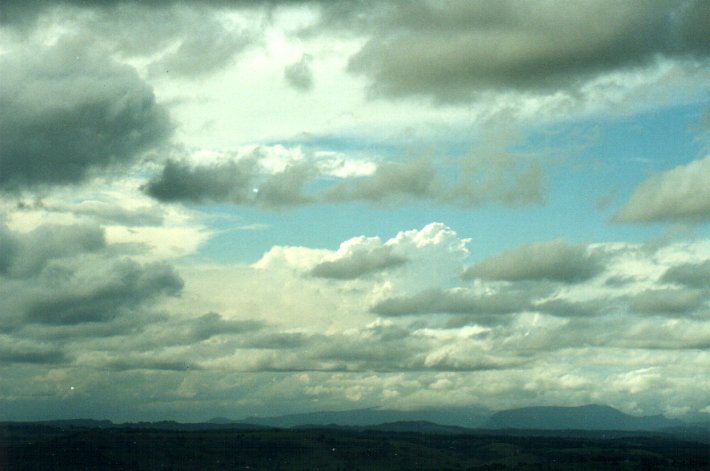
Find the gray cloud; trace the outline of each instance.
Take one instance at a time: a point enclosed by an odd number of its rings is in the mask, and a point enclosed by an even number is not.
[[[699,263],[689,263],[676,266],[670,268],[660,277],[660,282],[673,283],[684,285],[688,287],[706,289],[710,286],[710,260]]]
[[[393,97],[413,95],[430,97],[439,102],[454,102],[471,99],[483,90],[493,89],[546,90],[577,87],[586,81],[607,72],[649,65],[660,57],[684,59],[690,57],[706,59],[710,53],[709,8],[706,2],[690,0],[680,2],[641,0],[621,3],[612,1],[519,2],[510,0],[495,2],[478,1],[426,2],[392,2],[379,9],[380,14],[370,24],[372,36],[366,45],[351,59],[349,67],[352,72],[367,76],[371,80],[370,90],[375,95]]]
[[[186,163],[171,160],[166,163],[161,173],[141,188],[149,195],[163,202],[190,202],[194,203],[213,202],[226,202],[239,205],[255,205],[270,209],[281,209],[306,204],[312,199],[304,193],[304,186],[318,175],[318,171],[313,165],[306,163],[297,163],[289,165],[281,171],[273,174],[266,175],[259,169],[257,156],[249,156],[244,158],[211,165],[191,166]]]
[[[422,157],[380,163],[371,175],[343,177],[335,182],[321,171],[315,163],[307,161],[292,162],[279,172],[270,173],[261,168],[259,161],[262,157],[258,150],[247,156],[218,163],[197,165],[170,159],[160,173],[142,187],[145,192],[158,200],[168,202],[225,202],[240,205],[254,205],[276,210],[317,203],[344,203],[356,201],[365,201],[376,205],[397,206],[419,200],[472,207],[494,202],[514,207],[544,203],[544,178],[542,166],[535,158],[501,152],[497,147],[493,150],[485,148],[478,153],[473,153],[452,164],[454,170],[435,167],[434,159]]]
[[[255,203],[263,207],[274,209],[286,208],[306,204],[312,201],[312,198],[306,195],[304,191],[305,185],[317,177],[320,174],[316,167],[308,163],[302,163],[290,164],[280,172],[270,175],[258,186]]]
[[[597,299],[590,301],[574,301],[563,299],[553,299],[534,304],[534,309],[538,310],[543,313],[558,317],[569,318],[578,317],[582,318],[599,316],[606,314],[617,306],[618,303],[612,302],[606,299]]]
[[[403,162],[391,162],[380,164],[372,175],[347,180],[326,191],[323,199],[329,201],[347,201],[360,200],[393,204],[399,204],[412,199],[429,199],[436,196],[439,191],[439,182],[431,160],[422,158]]]
[[[315,277],[345,280],[358,278],[400,266],[404,264],[409,260],[405,257],[393,253],[391,246],[383,246],[370,249],[356,251],[336,260],[322,262],[314,267],[310,272],[310,275]]]
[[[218,164],[193,167],[185,163],[171,160],[166,163],[161,174],[150,181],[143,189],[149,195],[161,201],[168,202],[178,201],[200,203],[205,201],[228,202],[239,204],[249,201],[252,196],[252,189],[251,182],[257,172],[256,163],[252,158]]]
[[[707,294],[701,290],[693,289],[649,289],[638,294],[631,299],[629,306],[632,312],[643,315],[649,315],[658,314],[670,316],[688,314],[700,307],[704,302],[708,300]]]
[[[217,20],[203,14],[194,16],[191,26],[188,22],[180,35],[180,45],[176,50],[165,55],[150,65],[149,71],[154,74],[165,74],[192,77],[197,77],[220,69],[229,63],[239,53],[254,42],[254,38],[248,33],[241,31],[235,32],[229,31]]]
[[[86,225],[43,225],[26,234],[20,234],[10,231],[0,223],[0,275],[11,277],[26,277],[38,274],[50,260],[77,255],[83,253],[96,252],[105,248],[106,244],[103,230],[99,227]]]
[[[284,77],[289,85],[299,91],[305,92],[311,90],[313,86],[313,74],[311,68],[311,56],[304,54],[302,58],[299,61],[289,65],[284,70]]]
[[[661,222],[702,222],[710,219],[710,167],[710,156],[692,162],[652,176],[637,186],[628,200],[618,210],[613,217],[613,222],[630,223]]]
[[[322,336],[313,336],[301,333],[273,333],[265,333],[249,337],[242,340],[239,345],[243,348],[286,350],[296,349],[311,346]]]
[[[5,342],[0,341],[0,365],[12,363],[43,364],[60,364],[65,363],[70,359],[62,350],[51,348],[38,348],[37,346],[21,345],[4,345]]]
[[[544,203],[544,174],[542,166],[539,161],[525,156],[521,156],[499,151],[480,154],[473,153],[465,158],[458,176],[458,181],[453,185],[442,195],[442,199],[465,206],[480,206],[489,202],[496,202],[511,206],[523,206],[538,205]]]
[[[15,190],[30,186],[77,183],[89,176],[91,171],[134,162],[141,153],[164,142],[170,134],[171,126],[166,111],[156,103],[152,91],[130,67],[115,64],[99,51],[90,51],[77,40],[60,40],[56,45],[39,51],[22,50],[9,52],[0,57],[0,69],[3,79],[0,83],[0,106],[3,110],[0,120],[0,189]]]
[[[573,283],[583,281],[591,278],[603,270],[603,265],[599,256],[590,251],[586,245],[572,245],[561,239],[551,241],[531,243],[488,258],[468,268],[462,276],[465,280],[478,277],[496,280],[516,281],[527,280],[546,280],[567,283]]]
[[[142,356],[129,355],[122,358],[107,361],[101,366],[114,371],[146,370],[173,371],[181,372],[201,369],[200,365],[193,362],[177,359],[164,359],[156,358],[152,355],[148,357]]]
[[[183,282],[171,266],[163,264],[151,264],[143,266],[129,260],[114,263],[102,270],[92,267],[96,272],[88,274],[86,268],[82,266],[83,273],[74,274],[74,279],[62,288],[36,294],[36,298],[30,300],[24,314],[27,321],[49,325],[69,325],[93,322],[109,322],[150,302],[163,295],[177,295],[183,287]]]
[[[192,342],[206,340],[218,335],[231,335],[258,330],[263,327],[262,323],[252,320],[227,320],[217,313],[211,312],[197,318],[190,322],[189,332],[187,339]]]
[[[506,291],[487,295],[475,295],[463,289],[451,290],[430,289],[409,296],[395,297],[383,300],[371,307],[371,312],[387,317],[409,315],[439,313],[481,315],[496,315],[509,314],[529,309],[531,292]]]

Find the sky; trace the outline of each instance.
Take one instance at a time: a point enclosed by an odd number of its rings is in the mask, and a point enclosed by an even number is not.
[[[710,62],[710,3],[702,0],[375,1],[257,0],[4,0],[0,12],[0,421],[87,417],[124,421],[169,419],[186,421],[373,407],[404,409],[483,406],[494,410],[535,405],[609,404],[628,413],[679,416],[710,411]]]

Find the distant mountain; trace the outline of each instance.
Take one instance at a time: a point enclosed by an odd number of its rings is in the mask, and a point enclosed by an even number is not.
[[[490,410],[474,407],[468,408],[451,408],[429,409],[406,411],[371,408],[340,411],[323,411],[268,417],[248,417],[244,419],[231,421],[223,418],[216,418],[209,421],[214,424],[237,423],[255,424],[264,426],[288,428],[306,425],[332,425],[355,426],[367,426],[378,425],[387,423],[425,421],[445,426],[453,426],[471,428],[481,427],[491,415]]]
[[[79,419],[60,419],[56,420],[52,420],[33,422],[36,424],[59,428],[61,429],[78,428],[109,428],[114,426],[113,422],[109,420]]]
[[[682,426],[682,421],[669,419],[661,415],[639,417],[626,414],[609,406],[592,405],[575,407],[529,407],[500,411],[493,414],[483,427],[489,429],[502,429],[506,428],[523,429],[556,430],[659,430],[666,428]]]
[[[385,423],[368,427],[369,430],[374,430],[384,432],[394,432],[398,433],[411,432],[430,434],[469,434],[473,431],[468,428],[454,426],[442,425],[427,421],[397,421],[399,422]]]

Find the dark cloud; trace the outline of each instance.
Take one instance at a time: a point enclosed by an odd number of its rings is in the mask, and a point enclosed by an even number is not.
[[[561,239],[552,241],[531,243],[488,258],[468,268],[462,275],[463,279],[481,278],[510,281],[533,280],[546,280],[567,283],[573,283],[587,280],[600,273],[604,269],[600,256],[589,250],[586,245],[572,245]]]
[[[670,268],[661,276],[660,281],[662,282],[678,284],[693,288],[706,289],[710,287],[710,260],[699,263],[689,263],[676,266]]]
[[[69,359],[67,355],[62,350],[49,348],[25,347],[19,346],[4,346],[0,341],[0,364],[20,363],[49,365],[66,363]]]
[[[15,50],[0,56],[0,108],[4,109],[0,117],[0,190],[16,190],[35,185],[49,185],[77,183],[90,176],[91,171],[134,162],[141,153],[164,142],[172,129],[166,111],[156,102],[152,91],[130,67],[114,63],[99,51],[91,51],[78,40],[60,40],[56,45],[40,50]]]
[[[643,315],[655,315],[655,314],[672,316],[688,314],[694,311],[709,299],[704,291],[695,289],[649,289],[638,294],[632,298],[629,304],[630,310],[635,313]]]
[[[310,275],[315,277],[336,279],[343,280],[353,279],[369,275],[403,265],[409,260],[405,257],[400,255],[394,254],[391,246],[383,246],[368,249],[358,250],[336,260],[322,262],[317,265],[310,271]]]
[[[253,197],[251,182],[257,173],[256,162],[251,158],[212,165],[198,166],[191,166],[186,163],[171,160],[166,163],[161,174],[150,181],[143,189],[149,195],[161,201],[168,202],[186,202],[199,203],[207,201],[222,202],[228,202],[239,204],[248,202]]]
[[[183,282],[171,266],[163,264],[150,264],[144,266],[129,260],[114,263],[102,270],[97,267],[82,268],[66,285],[48,292],[37,293],[36,298],[29,301],[25,313],[26,321],[49,325],[68,325],[95,322],[108,322],[147,304],[164,295],[177,295],[183,287]]]
[[[612,222],[629,223],[670,222],[684,222],[697,223],[706,221],[710,219],[710,187],[707,183],[710,178],[710,156],[694,161],[651,176],[636,187],[629,198],[618,210],[612,218]]]
[[[383,300],[371,307],[371,312],[387,317],[436,313],[482,315],[499,315],[515,313],[528,309],[530,305],[530,292],[506,291],[493,294],[481,295],[475,295],[463,289],[449,290],[432,289],[419,292],[410,296],[394,297]]]
[[[695,0],[680,1],[636,0],[622,3],[611,1],[585,1],[521,2],[509,0],[494,2],[461,0],[441,3],[417,0],[410,2],[391,2],[376,11],[377,18],[369,23],[371,38],[350,61],[350,71],[368,76],[371,82],[370,89],[374,95],[393,97],[412,96],[430,97],[439,102],[456,102],[470,99],[483,90],[508,89],[542,91],[562,88],[575,89],[586,81],[608,72],[650,65],[660,57],[684,59],[689,57],[705,59],[710,55],[710,12],[707,2]]]
[[[225,202],[240,205],[255,205],[276,210],[306,204],[312,199],[304,193],[304,186],[318,175],[318,171],[313,165],[306,163],[297,163],[289,165],[281,171],[273,174],[265,174],[260,170],[257,156],[249,156],[244,158],[211,165],[202,165],[192,166],[185,163],[171,160],[166,163],[161,173],[145,185],[142,189],[149,195],[163,202],[190,202],[194,203],[213,202]]]
[[[304,54],[302,58],[299,61],[289,65],[284,70],[284,77],[290,86],[299,91],[305,92],[311,90],[313,86],[313,74],[311,68],[311,56]]]
[[[201,368],[198,364],[188,361],[176,359],[160,359],[153,356],[132,356],[128,355],[126,357],[107,361],[102,367],[115,371],[147,370],[170,371],[176,371],[181,372],[193,370],[200,370]]]
[[[9,277],[27,277],[38,274],[50,260],[86,253],[100,251],[106,247],[106,243],[103,230],[97,226],[83,225],[43,225],[26,234],[22,234],[11,231],[0,223],[0,274]]]

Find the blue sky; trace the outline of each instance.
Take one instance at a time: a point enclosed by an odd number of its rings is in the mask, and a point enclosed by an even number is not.
[[[64,1],[5,1],[0,13],[0,245],[0,420],[92,417],[119,420],[188,420],[365,407],[399,409],[480,406],[496,409],[533,405],[608,404],[630,413],[681,416],[710,412],[706,374],[710,342],[710,10],[704,1],[347,1]]]

